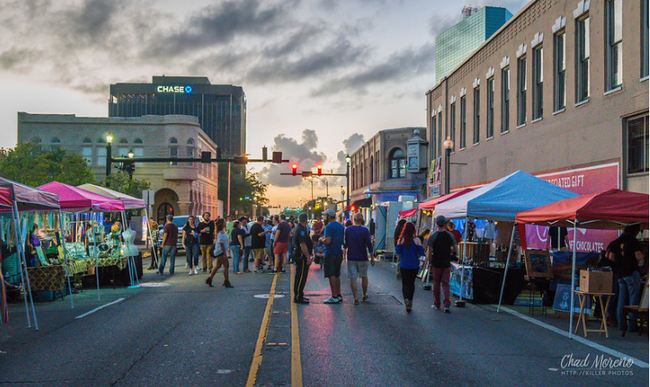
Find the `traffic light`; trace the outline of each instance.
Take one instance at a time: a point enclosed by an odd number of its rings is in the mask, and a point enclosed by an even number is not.
[[[297,172],[298,165],[295,163],[293,163],[291,167],[292,169],[292,175],[295,176],[296,176]]]
[[[350,211],[353,212],[355,211],[355,206],[354,205],[350,207]]]
[[[322,164],[318,164],[317,168],[318,172],[318,175],[321,176],[322,174],[322,168],[323,168]]]

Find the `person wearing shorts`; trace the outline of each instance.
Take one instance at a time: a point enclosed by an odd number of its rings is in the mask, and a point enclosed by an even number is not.
[[[357,297],[357,279],[361,276],[362,288],[362,301],[368,300],[368,279],[367,275],[368,267],[368,256],[370,253],[371,261],[371,265],[374,266],[375,260],[372,254],[373,250],[369,230],[363,226],[363,214],[357,212],[354,216],[354,225],[350,226],[345,229],[345,246],[347,249],[348,273],[351,289],[354,299],[354,305],[358,305],[359,301]]]
[[[229,240],[226,229],[226,223],[224,219],[220,217],[215,224],[217,234],[216,237],[215,246],[216,264],[206,280],[206,284],[211,287],[213,287],[212,283],[213,279],[220,267],[223,266],[224,280],[223,286],[227,288],[231,288],[233,287],[229,281],[228,269],[229,267],[228,255],[229,249],[228,251]]]
[[[342,297],[340,289],[340,273],[343,256],[343,252],[342,248],[344,236],[344,226],[340,223],[336,221],[336,213],[331,208],[323,212],[323,219],[326,225],[324,232],[324,236],[319,239],[319,242],[323,243],[326,247],[324,261],[324,275],[329,281],[332,296],[325,300],[324,303],[331,304],[337,304],[342,302]]]
[[[264,219],[263,216],[258,216],[255,223],[252,224],[250,228],[251,240],[252,240],[251,245],[254,258],[254,264],[255,272],[259,273],[263,272],[261,268],[265,254],[266,238],[267,235],[270,231],[265,230],[263,226]]]
[[[199,235],[199,246],[202,257],[202,271],[212,270],[212,255],[214,246],[215,226],[214,221],[210,220],[211,213],[206,212],[202,215],[202,219],[197,228]]]
[[[291,232],[291,226],[286,221],[285,215],[280,215],[280,222],[278,223],[276,232],[274,240],[275,240],[274,248],[275,262],[275,267],[273,272],[285,272],[284,266],[284,262],[286,262],[289,245],[289,240]]]

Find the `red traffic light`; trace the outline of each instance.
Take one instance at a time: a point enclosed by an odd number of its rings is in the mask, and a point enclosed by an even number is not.
[[[350,209],[353,213],[355,210],[355,206],[351,206]]]
[[[317,168],[318,172],[319,177],[321,174],[322,176],[322,168],[323,168],[322,164],[318,164]]]
[[[295,162],[294,165],[293,163],[291,167],[292,169],[292,175],[295,176],[296,176],[297,172],[298,165]]]

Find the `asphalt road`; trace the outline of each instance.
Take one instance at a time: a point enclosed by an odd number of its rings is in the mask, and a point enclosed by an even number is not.
[[[462,309],[452,307],[451,315],[430,309],[432,295],[417,285],[413,313],[407,314],[401,301],[401,283],[395,280],[394,270],[389,262],[380,262],[370,270],[369,302],[353,305],[347,277],[342,276],[343,304],[327,305],[321,302],[330,295],[328,285],[318,265],[312,265],[306,291],[311,305],[296,305],[295,324],[292,320],[289,274],[245,274],[232,277],[233,289],[221,287],[221,274],[216,276],[214,289],[204,284],[205,274],[188,277],[180,256],[175,277],[160,278],[151,271],[146,272],[142,284],[155,287],[102,289],[102,299],[98,303],[96,290],[86,290],[75,298],[75,309],[70,309],[69,299],[37,304],[40,330],[26,329],[23,304],[10,304],[10,324],[0,326],[0,385],[85,386],[177,386],[243,386],[250,382],[260,386],[279,386],[302,380],[305,386],[537,385],[586,386],[602,383],[612,386],[648,386],[648,369],[635,365],[608,370],[607,375],[579,366],[563,369],[562,360],[572,354],[574,359],[594,358],[600,355],[613,356],[507,313],[496,314],[491,306],[469,305]],[[589,336],[595,342],[648,363],[648,338],[631,335],[623,339],[614,331],[608,339]],[[545,322],[566,329],[566,323],[547,318]],[[77,317],[116,300],[121,300],[81,318]],[[293,346],[292,332],[299,335],[300,346]]]

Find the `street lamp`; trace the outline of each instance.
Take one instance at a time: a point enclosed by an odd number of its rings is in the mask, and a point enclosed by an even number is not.
[[[105,171],[106,177],[106,184],[108,188],[110,185],[110,177],[112,165],[112,151],[111,144],[113,140],[113,136],[109,133],[106,137],[106,173]]]
[[[134,154],[133,150],[129,150],[128,155],[127,153],[128,158],[132,159],[134,158]]]
[[[319,179],[326,187],[326,197],[329,197],[329,184],[328,180],[322,179],[324,178],[320,178],[317,176],[312,176],[315,178]]]
[[[349,208],[350,204],[350,171],[351,159],[350,154],[346,155],[346,177],[347,189],[346,194],[347,192],[346,203],[346,209]]]
[[[445,194],[450,194],[450,153],[454,146],[454,143],[449,136],[447,139],[443,143],[443,147],[445,150],[446,157],[445,158]]]

